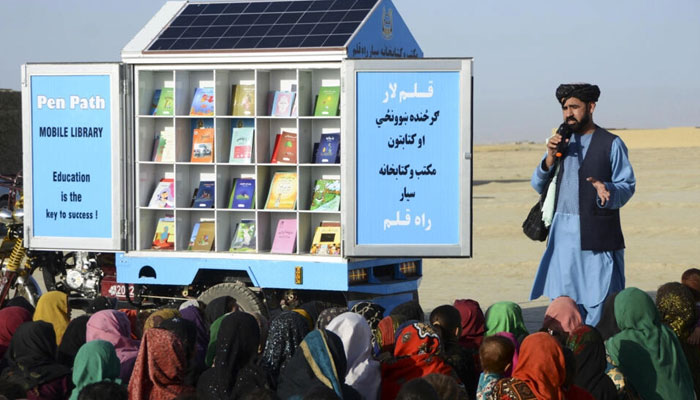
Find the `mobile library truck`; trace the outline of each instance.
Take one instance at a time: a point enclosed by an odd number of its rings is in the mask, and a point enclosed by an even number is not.
[[[123,49],[121,63],[25,64],[22,73],[25,192],[25,241],[28,248],[115,253],[114,270],[104,267],[100,293],[136,301],[175,302],[197,297],[205,302],[222,295],[232,295],[244,310],[263,312],[297,300],[322,299],[352,304],[366,299],[389,308],[416,297],[425,257],[471,257],[472,97],[472,59],[427,59],[391,0],[271,1],[194,3],[169,1]],[[71,271],[75,279],[67,283],[80,284],[80,271]]]

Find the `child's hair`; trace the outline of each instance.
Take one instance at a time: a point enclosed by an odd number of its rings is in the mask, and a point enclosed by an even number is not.
[[[681,283],[685,286],[689,288],[692,293],[694,297],[696,302],[700,301],[700,269],[695,268],[691,268],[683,272],[681,279]]]
[[[415,378],[402,385],[402,386],[396,398],[398,400],[441,400],[437,392],[431,384],[426,380],[422,378]]]
[[[464,388],[460,387],[453,377],[443,374],[434,373],[421,377],[432,385],[442,400],[464,400],[468,399]]]
[[[430,324],[434,326],[439,333],[442,339],[446,340],[450,338],[455,338],[455,331],[461,328],[461,316],[458,310],[453,305],[442,305],[433,310],[430,315]]]
[[[479,350],[480,359],[484,372],[503,374],[508,364],[512,362],[513,355],[515,350],[512,342],[507,338],[499,336],[489,336],[484,338]]]

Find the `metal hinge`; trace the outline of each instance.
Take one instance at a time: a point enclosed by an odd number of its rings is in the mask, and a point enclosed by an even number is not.
[[[471,160],[472,156],[472,154],[468,152],[467,152],[464,154],[465,158],[465,159],[470,160]]]

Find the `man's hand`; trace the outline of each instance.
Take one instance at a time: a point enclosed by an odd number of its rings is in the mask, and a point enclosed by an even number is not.
[[[687,342],[692,345],[696,345],[700,344],[700,327],[696,327],[690,336],[688,337]]]
[[[586,180],[592,184],[597,191],[597,195],[601,200],[601,206],[605,206],[606,202],[608,202],[610,198],[610,193],[607,189],[604,183],[592,177],[588,177]]]
[[[550,169],[554,163],[556,156],[558,144],[562,141],[562,135],[556,134],[551,137],[547,143],[547,155],[545,161],[548,170]],[[566,138],[566,142],[570,141]]]

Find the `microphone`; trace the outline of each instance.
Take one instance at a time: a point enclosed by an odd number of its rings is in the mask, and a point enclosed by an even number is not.
[[[562,136],[562,140],[558,143],[557,148],[555,155],[557,158],[561,158],[565,152],[568,147],[567,139],[570,139],[572,132],[573,134],[571,127],[565,122],[559,126],[556,133]]]

